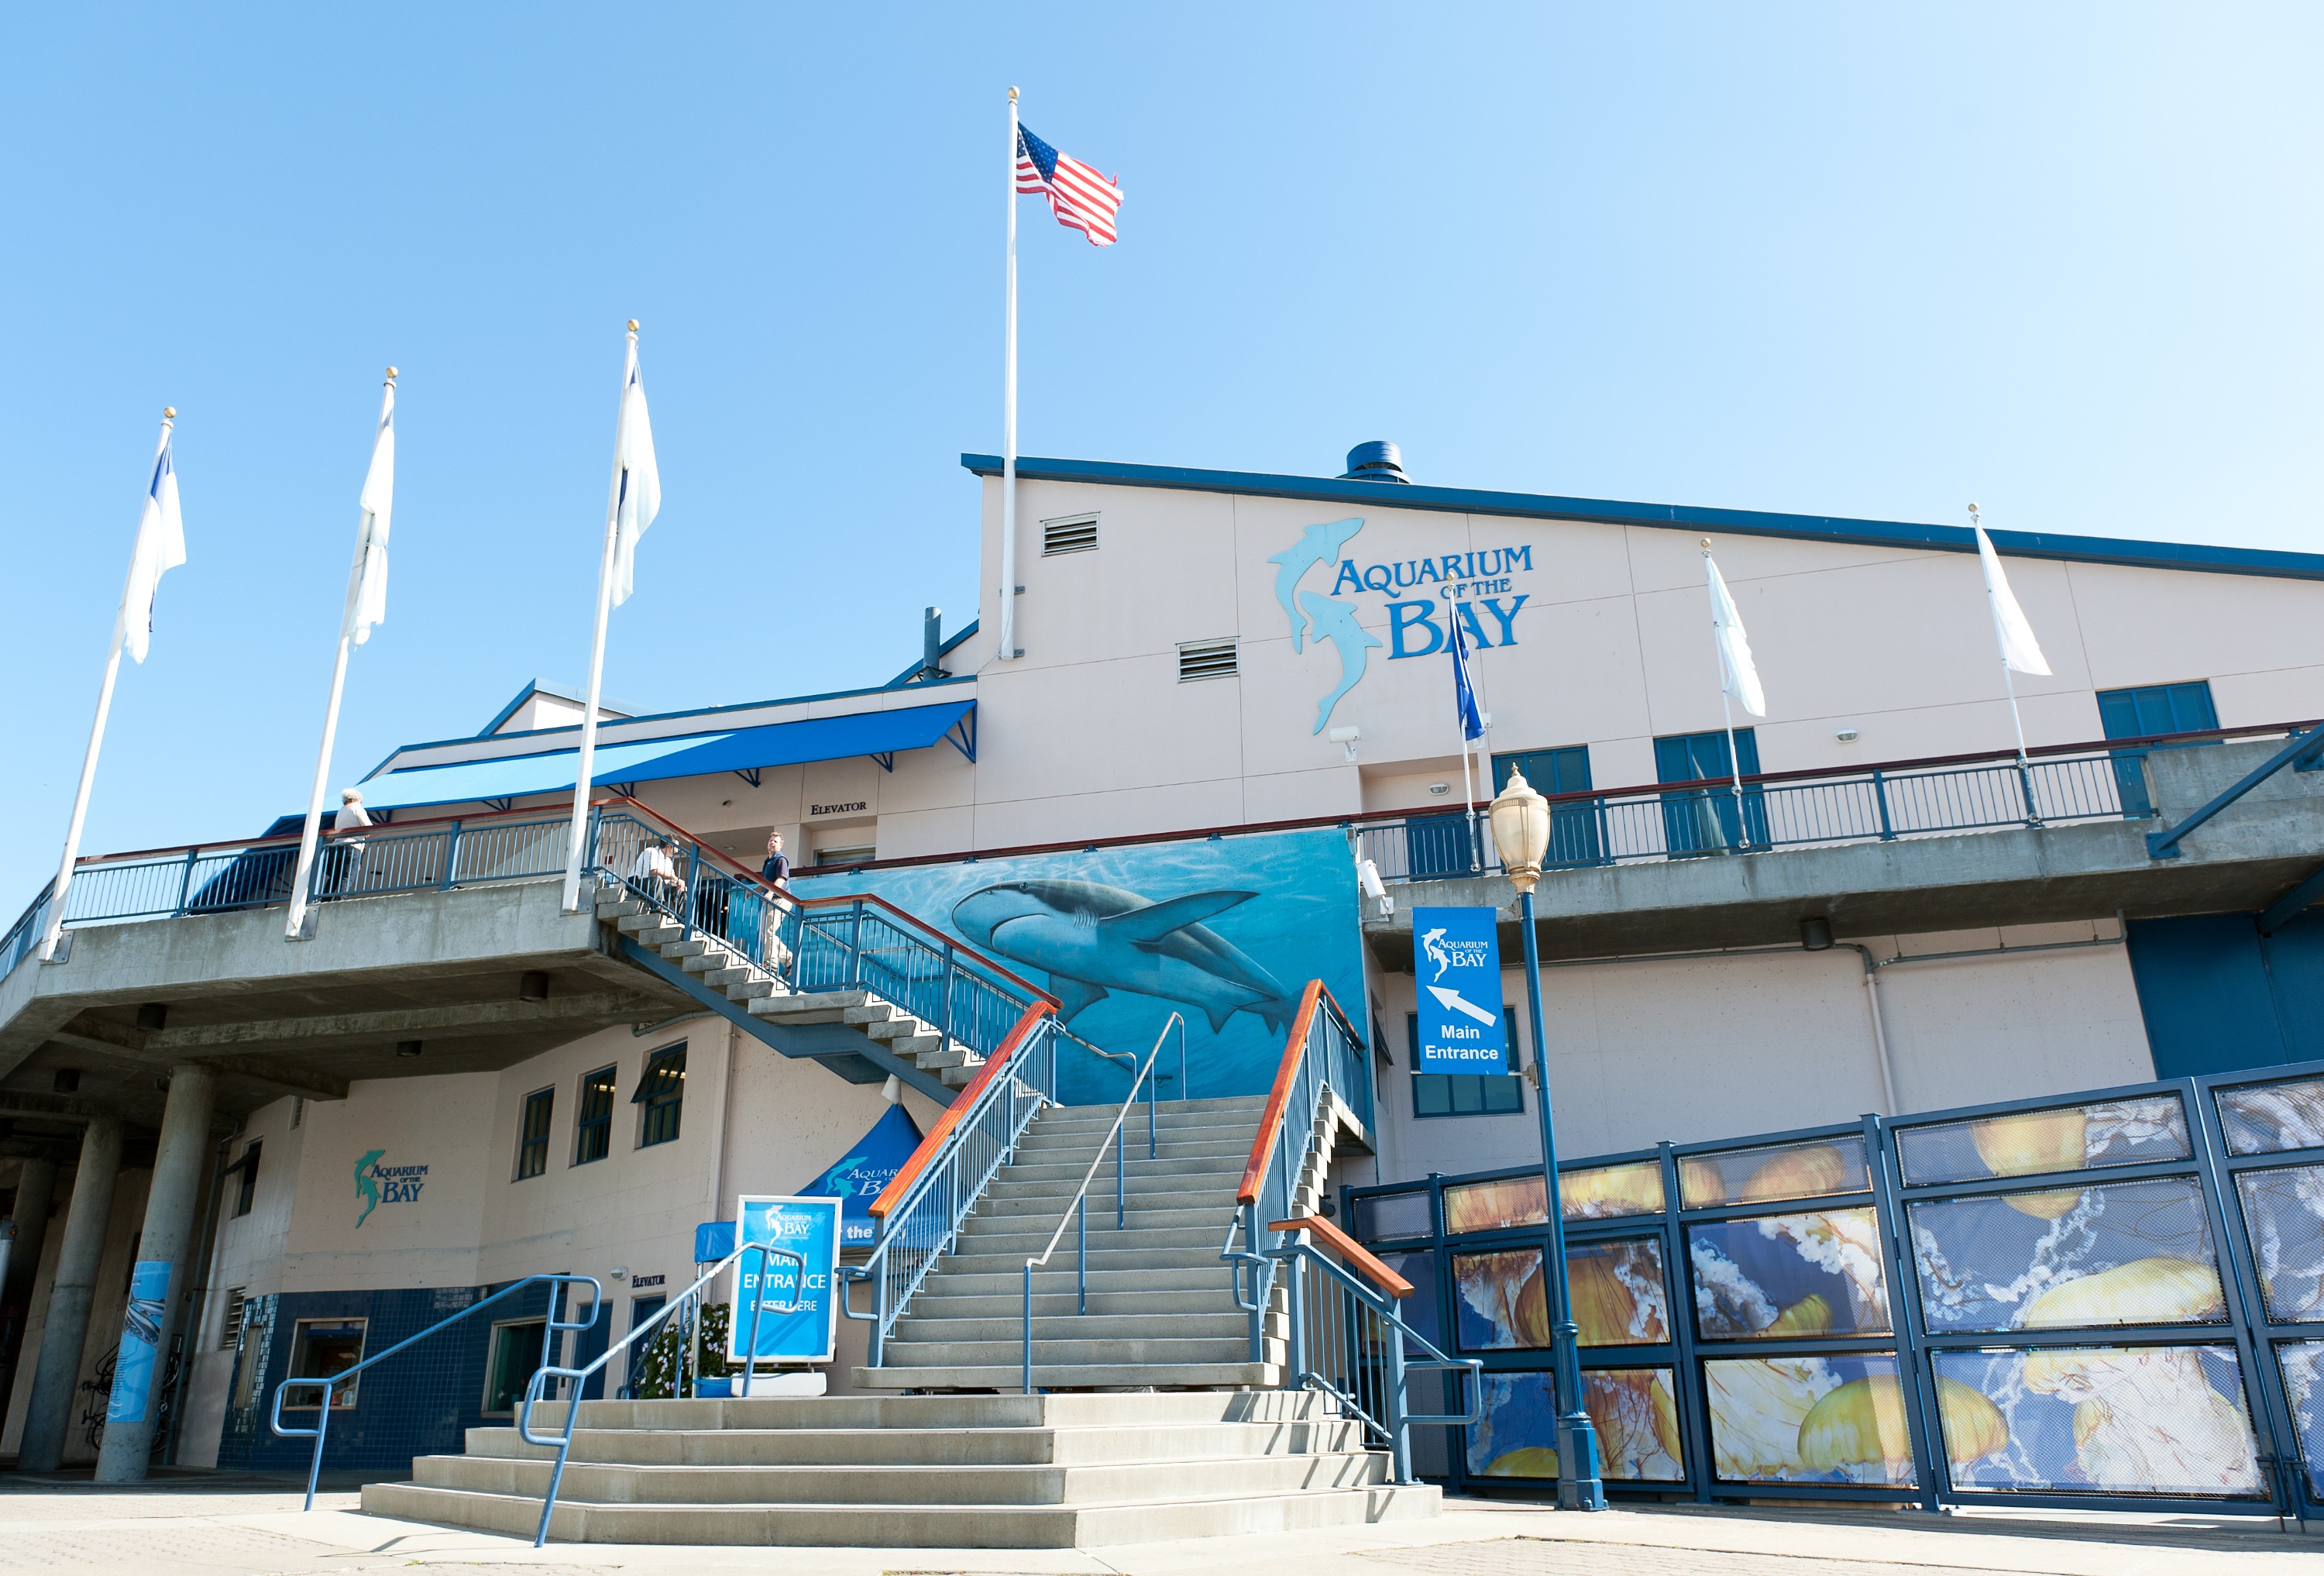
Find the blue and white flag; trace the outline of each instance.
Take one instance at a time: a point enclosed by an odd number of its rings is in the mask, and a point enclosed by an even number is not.
[[[1470,670],[1470,659],[1460,619],[1457,615],[1448,620],[1452,632],[1447,648],[1451,650],[1453,673],[1456,711],[1464,740],[1474,741],[1483,736],[1484,725],[1475,697]]]
[[[632,325],[617,426],[616,453],[609,504],[616,540],[611,602],[615,607],[625,603],[632,592],[634,562],[638,541],[657,515],[660,502],[659,474]]]
[[[152,623],[152,610],[160,578],[164,572],[187,561],[178,486],[174,472],[170,423],[165,420],[146,498],[143,503],[119,613],[123,641],[128,653],[141,664],[146,657]]]

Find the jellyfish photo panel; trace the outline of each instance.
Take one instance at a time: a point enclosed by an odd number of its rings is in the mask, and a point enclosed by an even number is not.
[[[1676,1395],[1671,1369],[1653,1367],[1592,1370],[1583,1376],[1583,1404],[1598,1435],[1602,1478],[1614,1481],[1680,1483],[1685,1477]],[[1483,1417],[1469,1432],[1466,1463],[1470,1477],[1553,1480],[1557,1477],[1556,1411],[1551,1376],[1541,1371],[1485,1374]]]

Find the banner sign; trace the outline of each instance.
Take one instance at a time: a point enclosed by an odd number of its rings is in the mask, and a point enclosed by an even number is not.
[[[143,1421],[146,1415],[156,1371],[158,1347],[173,1267],[171,1260],[139,1261],[134,1265],[106,1415],[107,1423]]]
[[[739,1196],[737,1215],[742,1243],[766,1243],[802,1256],[805,1273],[788,1260],[770,1257],[761,1265],[758,1255],[748,1255],[737,1263],[736,1293],[730,1305],[728,1358],[736,1360],[811,1363],[835,1358],[837,1310],[835,1286],[841,1225],[841,1203],[837,1198]],[[752,1303],[757,1303],[755,1332],[752,1327]]]
[[[842,1201],[843,1248],[872,1247],[877,1240],[878,1224],[870,1214],[870,1206],[915,1153],[923,1136],[904,1106],[896,1104],[838,1161],[799,1190],[803,1195],[837,1197]]]
[[[1480,907],[1413,908],[1417,1018],[1414,1071],[1425,1074],[1505,1074],[1513,1072],[1506,1028],[1494,908]]]

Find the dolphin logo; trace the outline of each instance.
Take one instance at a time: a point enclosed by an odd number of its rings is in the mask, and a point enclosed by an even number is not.
[[[1360,517],[1307,526],[1298,542],[1285,551],[1270,557],[1267,561],[1279,565],[1274,592],[1289,622],[1296,653],[1302,650],[1305,621],[1294,601],[1297,587],[1305,572],[1317,565],[1336,563],[1347,541],[1360,530],[1364,522]]]
[[[355,1164],[354,1174],[359,1194],[368,1201],[355,1225],[358,1228],[381,1202],[377,1181],[371,1174],[371,1167],[384,1156],[383,1148],[367,1151]]]
[[[1342,663],[1342,680],[1319,703],[1318,717],[1312,733],[1322,733],[1338,702],[1365,674],[1368,650],[1384,643],[1362,629],[1357,622],[1355,605],[1304,591],[1299,596],[1319,638],[1329,641],[1337,649]]]
[[[1047,971],[1066,1022],[1116,991],[1155,997],[1198,1010],[1220,1032],[1235,1012],[1250,1012],[1275,1031],[1286,1029],[1295,1009],[1282,984],[1261,965],[1200,922],[1255,898],[1250,891],[1212,891],[1183,895],[1155,902],[1120,888],[1080,880],[1035,880],[996,884],[966,895],[952,909],[953,926],[972,945]]]

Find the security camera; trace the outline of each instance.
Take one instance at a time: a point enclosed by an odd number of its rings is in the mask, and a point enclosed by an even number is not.
[[[1347,761],[1355,762],[1358,759],[1356,746],[1360,737],[1360,728],[1353,725],[1332,728],[1326,735],[1329,742],[1345,746]]]

